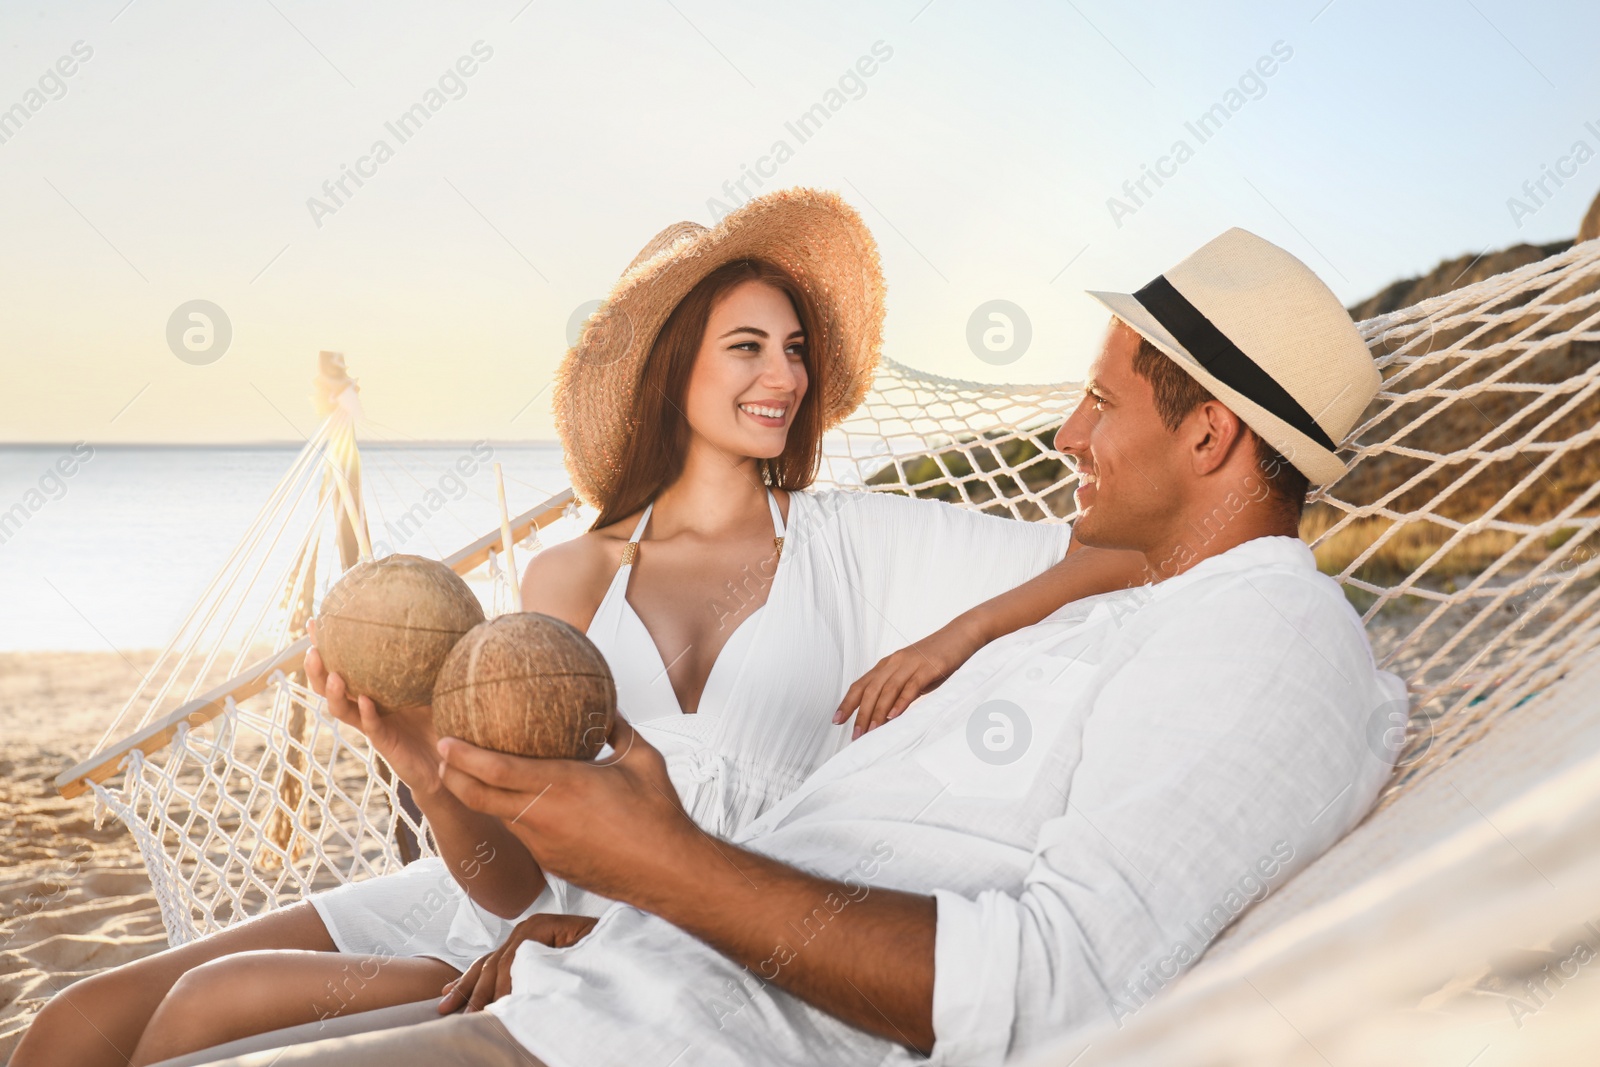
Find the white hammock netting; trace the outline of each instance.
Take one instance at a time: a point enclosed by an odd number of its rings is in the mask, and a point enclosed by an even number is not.
[[[1345,479],[1312,497],[1303,532],[1365,618],[1379,660],[1411,685],[1410,743],[1381,805],[1389,805],[1600,644],[1594,613],[1600,453],[1594,445],[1600,402],[1600,242],[1588,242],[1554,257],[1359,324],[1385,377],[1383,391],[1346,444],[1355,462]],[[134,833],[175,945],[338,883],[382,874],[433,848],[425,826],[403,806],[390,774],[360,734],[334,723],[300,674],[305,618],[356,549],[367,551],[354,434],[358,412],[352,391],[308,443],[150,677],[107,730],[93,758],[59,780],[68,793],[88,786]],[[1029,521],[1070,520],[1075,477],[1048,449],[1049,436],[1079,399],[1076,385],[992,386],[935,377],[887,360],[866,403],[826,441],[821,483],[928,496]],[[512,608],[497,528],[446,561],[491,583],[491,614]],[[565,493],[511,523],[525,562],[542,526],[580,519]],[[1317,867],[1296,886],[1311,901]]]

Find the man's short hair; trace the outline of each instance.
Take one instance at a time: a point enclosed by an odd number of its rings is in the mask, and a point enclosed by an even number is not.
[[[1186,416],[1202,403],[1215,399],[1207,389],[1143,335],[1133,361],[1134,372],[1151,383],[1156,410],[1169,431],[1176,431]],[[1309,488],[1309,479],[1241,419],[1241,423],[1253,440],[1257,465],[1267,484],[1270,498],[1288,515],[1298,520],[1302,513]]]

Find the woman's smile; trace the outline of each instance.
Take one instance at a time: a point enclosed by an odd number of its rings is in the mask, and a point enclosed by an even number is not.
[[[786,402],[772,402],[768,403],[752,402],[745,402],[737,405],[739,410],[757,424],[766,427],[781,428],[786,425],[790,405]]]

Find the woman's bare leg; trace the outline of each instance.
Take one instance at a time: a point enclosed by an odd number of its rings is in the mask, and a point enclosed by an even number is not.
[[[439,996],[440,987],[461,973],[444,963],[426,958],[350,955],[311,951],[266,950],[234,954],[196,966],[177,980],[151,1018],[132,1058],[132,1067],[138,1067],[273,1030]]]
[[[12,1057],[9,1067],[35,1067],[68,1063],[83,1067],[126,1067],[153,1013],[180,977],[197,966],[229,954],[270,948],[335,951],[336,947],[312,905],[302,902],[244,922],[205,938],[78,981],[55,995],[34,1019]]]

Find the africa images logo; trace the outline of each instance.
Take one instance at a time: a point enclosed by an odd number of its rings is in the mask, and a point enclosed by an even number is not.
[[[1008,700],[998,699],[981,703],[968,718],[966,736],[969,749],[979,760],[990,765],[1003,766],[1016,762],[1028,751],[1032,737],[1031,721],[1025,711],[1018,705]]]
[[[220,306],[208,300],[197,299],[188,301],[174,309],[166,323],[166,339],[170,350],[181,360],[192,365],[201,366],[210,364],[221,358],[229,348],[232,338],[231,320]]]

